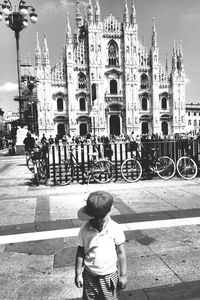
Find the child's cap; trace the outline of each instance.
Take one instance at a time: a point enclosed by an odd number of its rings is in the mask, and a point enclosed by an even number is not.
[[[105,217],[106,215],[111,209],[113,202],[113,197],[110,193],[103,191],[95,191],[88,196],[87,200],[87,204],[79,210],[77,215],[80,220],[85,221],[92,219],[96,217]]]

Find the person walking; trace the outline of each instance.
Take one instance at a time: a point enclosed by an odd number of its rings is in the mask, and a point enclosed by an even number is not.
[[[58,148],[59,144],[59,136],[57,134],[55,137],[55,144]]]
[[[54,144],[54,140],[52,136],[51,134],[48,140],[48,142],[50,146]]]
[[[25,152],[29,152],[33,151],[33,149],[35,146],[35,139],[32,137],[30,132],[27,132],[27,136],[26,137],[23,141],[23,142],[25,146]]]
[[[110,218],[109,213],[113,204],[113,197],[110,193],[103,191],[97,191],[90,194],[88,197],[86,206],[82,207],[78,212],[78,218],[83,221],[87,221],[81,228],[78,235],[78,245],[76,257],[75,272],[75,283],[78,288],[83,288],[82,300],[117,300],[119,296],[119,290],[125,288],[127,283],[126,268],[126,256],[124,246],[125,240],[125,236],[119,225]]]
[[[41,144],[44,145],[47,143],[47,139],[45,135],[44,133],[41,139]]]

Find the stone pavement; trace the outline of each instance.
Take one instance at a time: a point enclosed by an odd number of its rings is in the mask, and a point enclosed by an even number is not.
[[[184,181],[176,177],[168,182],[160,179],[145,180],[132,184],[128,184],[123,181],[104,185],[99,184],[87,185],[73,184],[63,187],[53,187],[41,185],[37,187],[31,184],[32,175],[26,167],[24,156],[2,156],[0,160],[0,266],[0,299],[5,300],[19,299],[24,300],[56,299],[60,300],[81,299],[81,291],[74,286],[74,265],[77,242],[76,237],[77,231],[81,224],[76,215],[77,211],[82,205],[90,192],[99,189],[104,189],[111,192],[116,196],[111,216],[124,228],[127,240],[125,245],[128,263],[128,284],[126,290],[121,293],[121,300],[132,299],[142,300],[151,299],[200,299],[200,198],[200,178],[190,181]]]

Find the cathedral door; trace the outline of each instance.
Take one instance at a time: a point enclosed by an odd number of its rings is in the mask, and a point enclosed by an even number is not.
[[[58,134],[59,137],[63,137],[64,134],[65,136],[65,125],[61,123],[62,124],[58,124],[57,130]]]
[[[113,134],[119,136],[120,134],[120,119],[118,115],[111,115],[110,118],[110,132],[111,136]]]
[[[163,121],[162,124],[162,131],[163,135],[168,135],[168,123],[165,121]]]
[[[85,136],[87,133],[87,124],[85,123],[81,123],[80,126],[80,136]]]
[[[142,122],[142,134],[148,134],[149,133],[148,126],[148,122]]]

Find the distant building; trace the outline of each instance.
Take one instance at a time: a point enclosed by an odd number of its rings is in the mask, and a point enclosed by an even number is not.
[[[12,130],[19,118],[19,113],[17,112],[13,112],[9,111],[4,115],[3,122],[4,132],[5,136],[9,136],[10,135]]]
[[[190,103],[191,104],[186,104],[186,131],[189,132],[190,132],[195,135],[196,134],[200,131],[200,103],[196,104]]]
[[[38,111],[38,124],[39,134],[56,135],[62,135],[68,133],[72,135],[83,135],[94,130],[94,126],[97,135],[124,134],[129,134],[134,130],[135,134],[153,133],[163,135],[185,132],[186,125],[185,106],[185,74],[184,70],[182,46],[180,42],[173,45],[172,64],[170,71],[167,58],[164,68],[160,62],[158,38],[154,18],[153,21],[151,46],[148,50],[140,40],[138,34],[138,25],[136,21],[136,12],[133,0],[130,10],[125,2],[122,21],[111,14],[102,21],[98,0],[95,5],[89,0],[86,12],[83,17],[80,11],[79,0],[76,0],[76,11],[75,15],[76,29],[73,35],[71,29],[68,14],[66,22],[66,37],[61,58],[55,66],[51,67],[46,35],[45,37],[43,49],[40,48],[38,35],[35,52],[35,75],[39,81],[37,85]]]
[[[1,136],[4,131],[3,119],[4,111],[3,112],[2,108],[0,108],[0,138]]]

